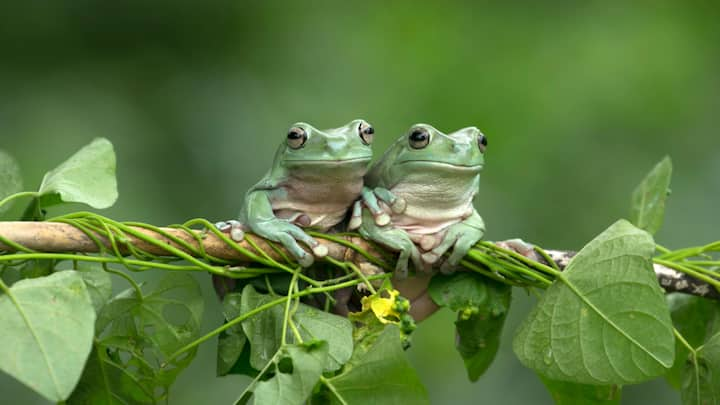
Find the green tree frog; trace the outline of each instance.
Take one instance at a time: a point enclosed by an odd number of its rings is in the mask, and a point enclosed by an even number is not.
[[[249,230],[264,238],[281,243],[302,266],[307,267],[313,264],[314,257],[301,248],[299,242],[310,247],[317,258],[327,255],[327,249],[306,233],[302,228],[309,228],[323,232],[329,230],[344,220],[348,210],[360,195],[363,187],[363,177],[366,173],[372,157],[371,145],[374,134],[374,128],[365,121],[357,119],[340,128],[319,130],[306,123],[296,123],[289,129],[286,138],[278,148],[271,168],[265,176],[247,192],[239,219],[217,223],[218,228],[229,232],[234,240],[239,241],[244,238],[244,231]]]
[[[374,164],[366,176],[362,203],[371,210],[361,210],[359,202],[355,204],[350,227],[358,227],[363,236],[400,253],[395,272],[396,277],[405,278],[408,272],[408,261],[412,260],[417,270],[427,271],[440,263],[439,259],[452,248],[450,255],[440,266],[442,272],[452,271],[473,245],[483,237],[485,228],[483,220],[473,206],[473,200],[478,191],[480,171],[483,167],[487,139],[476,127],[467,127],[446,135],[430,125],[417,124],[391,146],[380,160]],[[388,216],[389,221],[379,220],[378,209]]]

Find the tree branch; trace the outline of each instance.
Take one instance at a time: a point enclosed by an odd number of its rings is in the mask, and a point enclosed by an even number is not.
[[[69,224],[54,222],[11,222],[0,222],[0,236],[10,241],[37,252],[54,253],[68,252],[91,253],[98,253],[98,246],[85,232]],[[680,292],[716,300],[720,299],[720,293],[708,283],[662,265],[655,263],[654,269],[661,287],[667,292]],[[253,262],[250,258],[230,246],[211,232],[195,231],[201,235],[204,250],[210,256],[243,264]],[[359,266],[368,261],[353,249],[332,241],[317,238],[328,250],[328,256],[336,260],[353,262]],[[175,256],[163,247],[129,236],[129,242],[137,248],[158,256]],[[192,254],[193,253],[159,233],[140,227],[131,227],[135,230],[163,242],[164,245]],[[555,250],[545,250],[561,270],[566,267],[576,252]],[[180,228],[160,228],[166,232],[195,248],[199,248],[198,239]],[[246,235],[261,249],[274,259],[280,261],[284,259],[267,240],[253,235]],[[377,250],[374,246],[358,236],[342,236],[341,238],[362,248],[374,256],[379,257],[386,253]],[[537,252],[521,252],[533,260],[549,265]],[[253,245],[246,240],[239,243],[242,248],[255,252]],[[16,251],[13,246],[0,242],[0,251]],[[107,247],[111,247],[110,243],[105,237],[97,235],[98,239]],[[122,243],[118,243],[122,253],[128,254]],[[508,244],[498,243],[507,248]]]

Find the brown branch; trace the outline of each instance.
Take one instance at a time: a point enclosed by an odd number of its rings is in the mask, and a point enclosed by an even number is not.
[[[50,253],[73,252],[98,253],[98,245],[82,231],[69,224],[49,222],[0,222],[0,236],[35,251]],[[707,283],[659,264],[654,264],[654,269],[661,287],[667,292],[680,292],[713,299],[720,299],[720,293]],[[238,264],[250,262],[249,258],[226,244],[223,240],[208,232],[203,238],[203,245],[207,254],[222,259],[238,262]],[[359,264],[367,261],[352,249],[331,241],[317,238],[319,242],[328,248],[328,256],[338,260],[355,262]],[[138,248],[158,256],[166,256],[171,255],[165,248],[131,237],[129,242]],[[576,252],[549,250],[546,251],[561,269],[565,268]],[[173,228],[161,228],[166,232],[186,242],[191,246],[198,248],[198,241],[185,231]],[[367,251],[378,258],[381,253],[361,237],[345,236],[343,238]],[[191,253],[178,244],[155,232],[139,227],[132,228],[175,248]],[[277,260],[282,260],[279,254],[270,246],[266,240],[255,236],[248,236],[270,256]],[[537,253],[521,252],[536,261],[545,262]],[[249,242],[244,241],[239,243],[241,247],[250,251],[255,251]],[[0,251],[13,251],[13,248],[0,242]],[[109,249],[111,245],[105,238],[97,236]]]

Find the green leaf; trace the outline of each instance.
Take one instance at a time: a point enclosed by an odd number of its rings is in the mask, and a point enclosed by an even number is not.
[[[696,362],[691,361],[687,363],[685,373],[686,377],[683,382],[681,396],[683,404],[690,405],[716,405],[720,404],[720,332],[707,341],[708,342],[697,351],[697,357]]]
[[[638,383],[664,374],[674,361],[674,336],[669,312],[652,268],[651,258],[655,245],[649,234],[622,220],[614,224],[583,248],[571,261],[567,268],[548,289],[518,330],[513,343],[514,351],[524,365],[551,379],[593,385],[620,385]]]
[[[97,138],[81,149],[55,169],[45,174],[39,190],[42,197],[42,206],[53,205],[60,202],[56,197],[57,193],[63,202],[72,202],[83,203],[98,209],[108,208],[114,204],[118,196],[115,174],[116,166],[116,160],[112,144],[104,138]]]
[[[675,293],[665,296],[670,309],[673,323],[678,331],[691,346],[696,348],[704,344],[708,338],[718,332],[717,328],[720,324],[720,304],[716,301],[680,293]],[[690,353],[680,340],[676,340],[676,352],[675,361],[672,368],[665,376],[668,383],[676,389],[681,389],[685,367]]]
[[[328,356],[328,342],[314,341],[307,344],[291,345],[284,346],[275,358],[274,365],[275,374],[272,378],[258,383],[254,391],[255,404],[280,404],[285,405],[304,404],[312,392],[321,375]]]
[[[346,318],[319,310],[304,304],[300,304],[293,317],[303,339],[303,341],[314,340],[322,340],[328,342],[329,348],[327,362],[324,366],[324,371],[333,371],[337,370],[350,359],[353,351],[353,332],[352,323]]]
[[[148,404],[166,400],[168,387],[173,383],[179,373],[190,364],[196,353],[196,347],[169,361],[168,356],[198,337],[204,302],[197,282],[190,276],[185,274],[171,273],[142,288],[142,297],[138,296],[136,290],[131,288],[122,292],[109,301],[102,310],[96,324],[97,336],[93,354],[73,396],[68,400],[68,404],[105,403],[100,399],[112,397],[118,403]]]
[[[78,382],[92,345],[95,316],[86,288],[80,276],[74,271],[62,271],[46,277],[19,281],[9,289],[2,288],[6,294],[0,296],[0,323],[3,331],[0,335],[0,370],[4,371],[51,401],[55,402],[65,400]]]
[[[492,363],[499,349],[501,335],[510,304],[512,287],[491,280],[487,280],[488,299],[476,312],[468,316],[462,311],[458,313],[458,318],[455,323],[456,327],[456,348],[463,359],[470,381],[477,381]]]
[[[556,405],[575,405],[579,404],[586,405],[619,405],[621,397],[621,387],[616,385],[603,386],[579,384],[553,380],[540,376],[542,381],[550,393]]]
[[[652,169],[635,189],[632,194],[630,219],[636,226],[647,231],[651,234],[656,233],[660,228],[663,222],[665,207],[665,202],[669,192],[672,170],[672,164],[670,158],[666,156]]]
[[[112,296],[112,281],[109,273],[108,273],[98,264],[82,263],[78,263],[78,268],[76,269],[82,278],[87,289],[96,313],[99,313],[100,311]]]
[[[471,272],[458,272],[451,275],[444,275],[438,274],[431,279],[428,289],[431,298],[438,306],[447,307],[454,311],[458,311],[473,308],[477,308],[483,304],[487,298],[487,293],[485,281],[482,276]]]
[[[412,404],[417,405],[429,403],[427,392],[413,369],[408,362],[401,346],[399,329],[394,325],[388,325],[373,342],[372,346],[346,366],[341,374],[327,380],[329,392],[323,393],[331,403],[352,405],[357,404]]]
[[[282,327],[284,320],[284,310],[279,304],[257,314],[242,322],[242,327],[251,345],[250,363],[253,368],[260,370],[271,360],[282,344],[281,340],[282,336]],[[241,313],[246,313],[275,299],[271,296],[257,293],[251,285],[246,285],[242,292],[241,301]]]
[[[5,198],[22,190],[22,181],[19,166],[14,158],[4,151],[0,149],[0,201]],[[0,214],[5,212],[13,205],[11,203],[0,206]]]
[[[229,374],[240,357],[244,349],[247,338],[242,329],[242,324],[236,324],[219,335],[218,343],[216,374],[222,376]],[[237,293],[230,293],[225,296],[223,300],[223,312],[226,322],[238,317],[241,313],[241,294]]]

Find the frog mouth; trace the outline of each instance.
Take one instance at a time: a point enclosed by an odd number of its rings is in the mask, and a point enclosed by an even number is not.
[[[431,167],[446,168],[451,170],[462,171],[477,171],[481,170],[484,166],[484,164],[469,165],[465,164],[458,164],[446,162],[441,162],[429,160],[409,160],[401,163],[402,164],[417,164],[421,166],[427,167]]]
[[[358,157],[360,158],[342,159],[330,159],[308,160],[297,159],[289,160],[285,160],[285,163],[294,164],[311,165],[315,164],[322,165],[340,165],[354,163],[359,163],[368,162],[372,159],[369,157]]]

